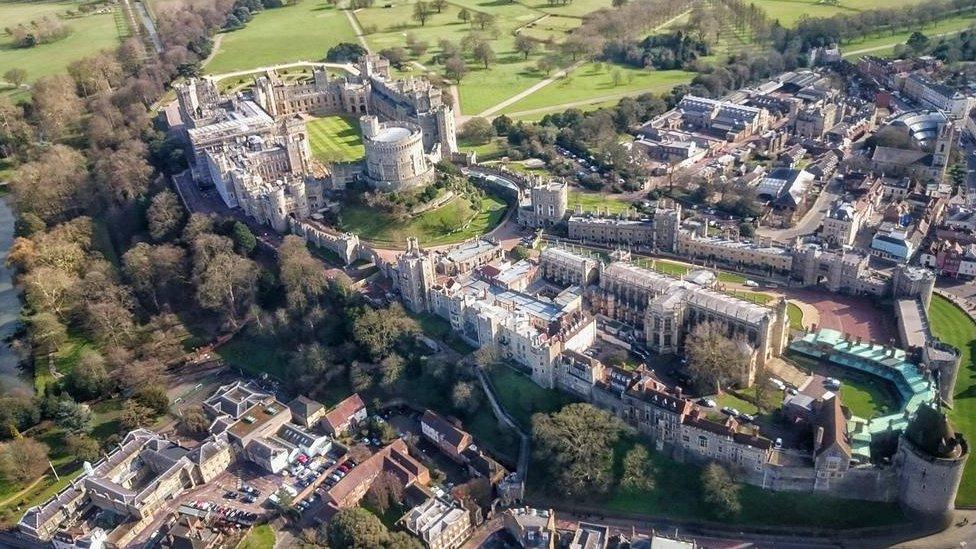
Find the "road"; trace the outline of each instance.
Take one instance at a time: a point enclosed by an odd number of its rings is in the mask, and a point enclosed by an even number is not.
[[[258,67],[247,69],[207,75],[210,79],[218,80],[254,74],[260,72],[265,72],[271,70],[278,70],[306,66],[331,68],[343,70],[358,75],[360,71],[353,64],[345,63],[334,63],[307,61],[297,61],[295,62],[285,63],[262,67]]]
[[[810,209],[804,214],[803,218],[792,227],[783,229],[758,228],[757,234],[770,237],[774,240],[786,244],[791,243],[796,237],[811,234],[820,226],[821,222],[832,204],[840,197],[841,182],[836,179],[831,179],[830,183],[823,189]]]
[[[365,34],[353,10],[349,9],[345,9],[344,12],[357,37],[359,44],[369,53],[373,53],[365,37]]]

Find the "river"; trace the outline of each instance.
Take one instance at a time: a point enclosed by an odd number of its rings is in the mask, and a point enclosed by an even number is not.
[[[0,198],[0,255],[3,259],[0,263],[0,391],[7,391],[16,387],[30,388],[31,384],[26,382],[22,371],[19,367],[19,358],[5,341],[18,329],[22,304],[19,290],[13,284],[13,272],[6,264],[6,260],[13,241],[15,229],[15,216],[10,206],[6,200]]]

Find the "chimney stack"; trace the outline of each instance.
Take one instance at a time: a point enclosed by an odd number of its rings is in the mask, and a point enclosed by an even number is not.
[[[823,444],[824,430],[823,426],[818,426],[815,432],[814,447],[814,453],[818,452],[822,445]]]

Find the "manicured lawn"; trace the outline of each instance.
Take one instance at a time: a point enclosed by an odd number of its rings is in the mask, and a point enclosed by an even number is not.
[[[896,45],[905,43],[914,30],[910,30],[893,34],[886,32],[866,36],[860,39],[848,42],[843,45],[845,57],[862,55],[857,52],[868,50],[871,55],[886,55],[891,53]],[[976,24],[976,17],[969,15],[949,18],[935,23],[929,26],[917,29],[932,39],[937,40],[935,36],[939,34],[960,32]]]
[[[752,415],[758,414],[759,410],[757,406],[750,402],[740,398],[730,393],[723,393],[722,395],[718,395],[715,399],[717,403],[720,407],[729,407],[734,408],[740,412]],[[723,414],[722,418],[728,417]]]
[[[726,293],[728,293],[740,299],[761,305],[766,305],[775,298],[770,294],[759,292],[740,290],[732,290]]]
[[[717,281],[725,283],[741,284],[745,282],[746,278],[743,276],[738,274],[725,271],[717,271]]]
[[[459,147],[462,152],[475,152],[479,162],[498,158],[502,156],[506,142],[504,138],[495,138],[485,143],[477,143],[459,138]]]
[[[362,239],[381,245],[404,246],[408,237],[415,236],[425,245],[438,245],[459,242],[487,233],[499,224],[505,213],[507,207],[505,203],[491,196],[486,196],[482,201],[482,211],[475,211],[470,201],[466,197],[458,196],[441,207],[425,212],[405,222],[398,222],[369,208],[361,206],[347,206],[342,209],[340,226],[343,230],[358,233]]]
[[[263,524],[252,528],[237,547],[240,549],[269,549],[274,546],[276,539],[276,535],[269,524]]]
[[[916,3],[912,0],[893,0],[889,2],[880,2],[876,0],[842,0],[835,5],[815,0],[757,0],[755,4],[765,10],[771,19],[778,20],[785,26],[793,26],[802,16],[817,17],[828,17],[840,13],[847,13],[872,9],[895,8]]]
[[[604,213],[608,208],[611,214],[626,212],[631,206],[632,202],[614,196],[591,192],[586,192],[573,190],[569,193],[568,202],[568,207],[570,211],[574,211],[577,205],[581,205],[584,212],[594,212],[598,209]]]
[[[876,417],[892,412],[896,404],[887,390],[878,382],[870,380],[843,378],[843,384],[840,390],[841,402],[850,409],[853,414],[859,417],[866,418]]]
[[[582,19],[576,17],[572,17],[557,15],[550,15],[541,18],[523,28],[520,33],[542,42],[551,41],[559,43],[564,40],[572,30],[578,28],[582,23]]]
[[[934,334],[945,342],[954,346],[961,352],[961,362],[957,376],[953,405],[950,416],[956,427],[971,441],[976,435],[976,366],[974,348],[976,344],[976,326],[966,313],[941,296],[934,295],[929,310],[930,325]],[[976,467],[970,463],[966,468],[955,505],[976,505]]]
[[[72,30],[71,34],[62,40],[29,48],[14,48],[11,36],[1,29],[22,23],[27,24],[44,16],[56,17],[70,10],[77,10],[83,1],[42,1],[29,2],[0,2],[0,74],[12,68],[20,68],[27,71],[29,83],[42,76],[63,73],[71,62],[117,46],[119,39],[114,13],[107,13],[63,19]]]
[[[328,49],[341,42],[356,43],[355,35],[344,13],[331,5],[325,0],[302,0],[296,5],[266,10],[259,13],[242,29],[222,34],[219,52],[205,68],[207,73],[219,73],[296,61],[317,61],[324,58]]]
[[[659,71],[633,68],[605,63],[587,63],[574,71],[504,109],[503,113],[518,113],[563,104],[594,100],[604,98],[616,101],[625,96],[646,93],[660,93],[668,91],[676,85],[690,82],[696,74],[679,70]],[[614,83],[614,74],[618,75],[618,83]]]
[[[803,319],[803,313],[799,306],[791,302],[787,306],[787,312],[789,319],[791,329],[796,330],[804,330]]]
[[[350,116],[341,116],[335,115],[308,120],[307,124],[312,152],[317,159],[324,162],[341,161],[341,162],[358,160],[365,155],[361,135],[361,130],[358,120]]]
[[[489,375],[498,397],[500,405],[509,413],[513,419],[526,428],[531,427],[531,416],[535,413],[549,413],[560,410],[565,405],[575,401],[572,397],[559,391],[542,388],[525,375],[503,365],[499,365],[490,371]]]
[[[766,491],[752,485],[742,485],[740,489],[741,512],[738,516],[720,521],[749,525],[792,525],[812,527],[845,528],[893,524],[905,519],[896,505],[826,497],[803,492],[778,492]],[[648,448],[655,473],[655,485],[651,490],[626,491],[616,487],[605,501],[594,500],[585,503],[591,507],[623,512],[688,519],[718,520],[701,497],[700,468],[693,464],[676,462]],[[640,442],[631,438],[624,438],[614,448],[615,475],[618,480],[622,472],[622,461],[628,450]]]

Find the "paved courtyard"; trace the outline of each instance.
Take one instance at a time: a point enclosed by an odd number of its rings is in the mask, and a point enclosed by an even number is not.
[[[897,338],[897,328],[893,311],[883,310],[876,299],[862,296],[842,296],[818,290],[802,289],[788,289],[783,292],[789,297],[801,300],[816,308],[820,318],[820,328],[830,328],[879,343],[890,343],[892,339]]]

